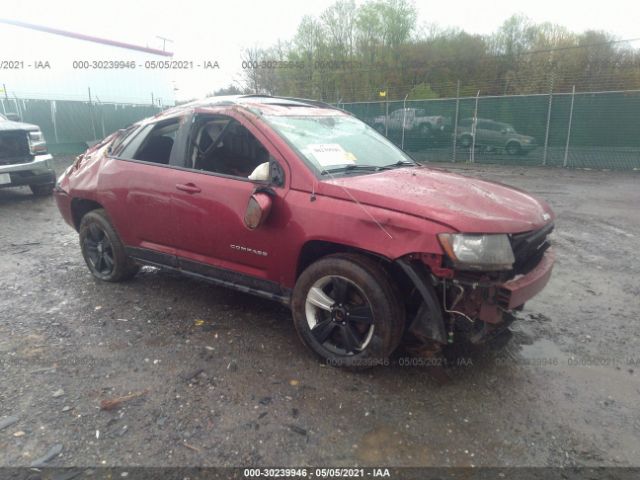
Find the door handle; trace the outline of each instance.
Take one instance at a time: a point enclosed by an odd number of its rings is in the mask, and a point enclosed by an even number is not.
[[[176,184],[176,189],[191,194],[199,193],[201,192],[201,188],[192,183],[189,183],[185,184]]]

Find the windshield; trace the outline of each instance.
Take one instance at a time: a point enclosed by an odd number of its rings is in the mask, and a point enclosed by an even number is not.
[[[333,116],[265,116],[266,120],[299,151],[308,162],[320,172],[356,170],[381,168],[415,163],[409,157],[389,141],[364,123],[350,116],[337,115]]]

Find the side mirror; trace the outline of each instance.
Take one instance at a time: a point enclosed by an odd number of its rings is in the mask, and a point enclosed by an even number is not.
[[[8,120],[16,122],[20,122],[22,121],[20,116],[16,113],[6,113],[6,115],[5,115]]]
[[[272,204],[272,200],[268,193],[260,192],[255,192],[250,198],[248,202],[244,218],[244,224],[248,229],[253,230],[257,228],[265,222],[270,212]]]

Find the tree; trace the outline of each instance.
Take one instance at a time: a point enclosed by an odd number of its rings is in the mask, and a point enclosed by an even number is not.
[[[227,95],[239,95],[247,93],[244,89],[232,84],[231,84],[226,87],[221,88],[216,90],[212,93],[206,95],[206,97],[218,96]]]
[[[569,92],[574,84],[578,90],[640,88],[640,50],[615,42],[615,38],[605,32],[588,31],[581,34],[574,33],[561,26],[549,23],[536,23],[521,14],[510,17],[492,34],[483,36],[470,34],[458,29],[443,29],[430,23],[418,28],[416,8],[412,0],[366,0],[359,5],[353,0],[338,0],[317,17],[303,16],[293,38],[265,49],[247,49],[242,59],[252,62],[274,60],[291,62],[295,67],[247,69],[244,73],[243,88],[250,91],[345,102],[354,101],[379,100],[378,92],[384,90],[389,100],[401,100],[408,94],[413,98],[453,97],[457,94],[459,81],[461,96],[492,95],[546,93],[552,85],[555,92]]]

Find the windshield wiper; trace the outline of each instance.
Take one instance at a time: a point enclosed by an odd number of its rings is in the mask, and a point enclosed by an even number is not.
[[[330,169],[329,170],[325,169],[321,171],[321,175],[330,174],[335,172],[358,171],[356,170],[369,171],[374,171],[387,170],[393,168],[393,166],[364,165],[360,164],[351,164],[339,167]]]
[[[393,164],[385,165],[384,168],[388,169],[401,167],[404,166],[417,166],[417,163],[410,161],[405,161],[401,160]]]

